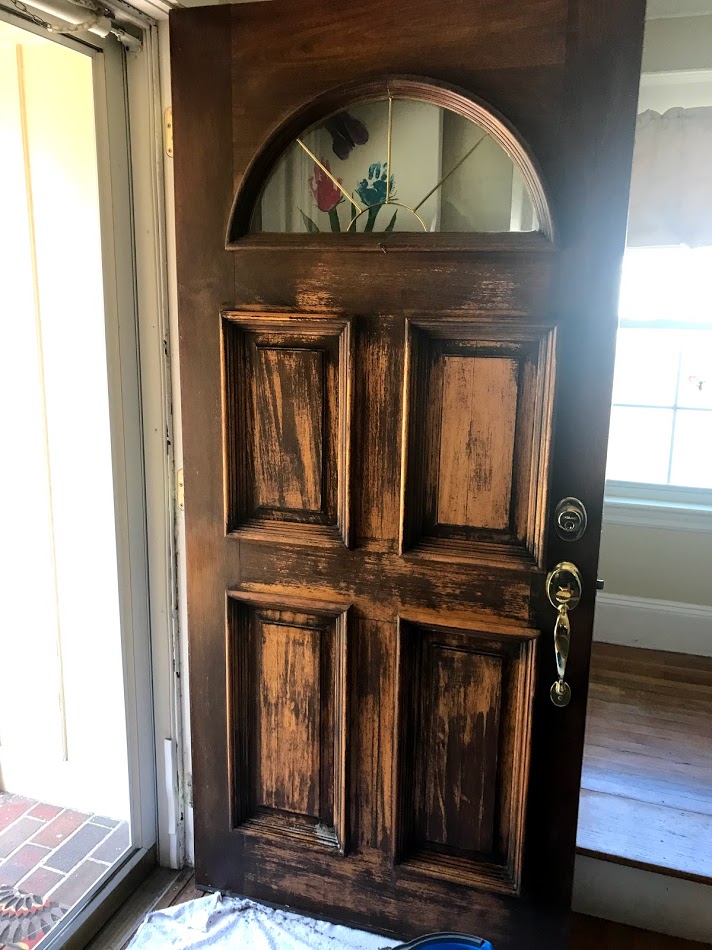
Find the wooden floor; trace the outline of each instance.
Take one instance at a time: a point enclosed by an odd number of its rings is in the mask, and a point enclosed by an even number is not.
[[[144,916],[148,912],[202,896],[195,886],[194,878],[191,868],[180,872],[156,869],[148,880],[120,909],[85,950],[124,950]],[[707,945],[640,930],[582,915],[574,914],[572,919],[571,937],[568,950],[703,950]]]
[[[712,881],[712,658],[595,644],[593,653],[578,835],[578,850],[596,857],[615,856],[620,862],[706,882]]]

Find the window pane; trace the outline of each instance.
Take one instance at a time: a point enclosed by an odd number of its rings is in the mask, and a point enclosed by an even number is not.
[[[539,226],[527,185],[507,152],[481,126],[456,113],[427,102],[394,98],[390,112],[388,100],[361,101],[303,131],[278,160],[258,200],[251,224],[251,231],[278,232],[414,231],[497,232],[537,230]]]
[[[678,396],[678,405],[691,408],[705,408],[712,409],[712,332],[692,331],[681,331],[683,335],[683,343]]]
[[[666,330],[632,329],[620,329],[618,333],[613,395],[613,404],[662,406],[672,406],[675,401],[679,360],[678,332]]]
[[[607,479],[655,483],[666,483],[667,479],[673,415],[673,410],[661,409],[635,408],[614,406],[612,410],[607,473]]]
[[[625,253],[622,272],[619,307],[620,320],[637,320],[646,321],[669,320],[695,322],[712,322],[712,248],[630,248]]]
[[[712,411],[679,410],[677,415],[674,437],[671,476],[671,484],[689,487],[712,488]]]

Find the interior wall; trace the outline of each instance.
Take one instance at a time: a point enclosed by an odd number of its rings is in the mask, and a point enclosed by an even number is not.
[[[604,520],[598,576],[605,580],[605,594],[620,595],[712,606],[712,584],[710,580],[710,565],[712,561],[712,532],[621,524]],[[702,105],[712,105],[712,76],[701,71],[712,69],[712,15],[687,17],[682,16],[648,20],[646,27],[639,112],[649,109],[662,112],[675,106],[691,108]],[[679,75],[664,76],[672,70]]]
[[[708,15],[694,16],[680,16],[648,20],[646,24],[642,64],[643,73],[712,68],[712,9]]]
[[[712,69],[685,71],[675,74],[674,81],[670,73],[647,73],[642,76],[638,107],[639,114],[649,109],[662,114],[672,108],[687,108],[708,107],[712,101]]]
[[[479,144],[483,134],[479,126],[462,121],[457,115],[445,112],[443,119],[443,156],[464,156],[474,147],[477,152],[444,181],[441,191],[442,212],[442,230],[507,231],[511,228],[513,200],[516,194],[517,174],[511,161],[494,139],[488,137]],[[531,203],[527,194],[526,200],[528,213],[525,228],[531,221]],[[447,173],[452,166],[452,157],[443,162],[443,172]]]
[[[604,523],[601,545],[599,576],[604,579],[606,594],[620,595],[678,602],[712,607],[712,532]]]

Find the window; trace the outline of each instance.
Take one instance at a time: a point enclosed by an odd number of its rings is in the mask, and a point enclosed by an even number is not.
[[[712,248],[661,247],[628,249],[624,259],[619,308],[620,323],[616,359],[607,476],[609,480],[704,489],[712,489]]]
[[[494,232],[538,230],[540,226],[527,183],[508,151],[484,126],[449,109],[407,96],[397,96],[357,102],[308,128],[289,145],[276,164],[263,189],[251,220],[251,232],[342,232],[403,231]]]

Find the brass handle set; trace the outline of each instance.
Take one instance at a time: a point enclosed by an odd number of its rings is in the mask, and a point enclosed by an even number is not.
[[[554,627],[554,647],[557,677],[550,690],[550,697],[553,704],[558,707],[566,707],[571,699],[571,689],[565,678],[571,639],[571,630],[569,614],[579,603],[583,586],[580,572],[572,561],[561,561],[548,573],[546,581],[546,590],[549,601],[557,611]],[[579,499],[572,497],[566,497],[559,502],[555,511],[555,527],[558,535],[563,541],[578,541],[586,531],[587,523],[587,515],[585,507]]]
[[[579,603],[582,591],[582,581],[580,572],[572,562],[562,561],[554,567],[547,577],[546,586],[548,598],[557,611],[557,615],[554,625],[554,644],[557,678],[550,690],[551,701],[558,707],[564,707],[569,704],[571,697],[571,688],[565,680],[566,668],[569,653],[571,634],[569,614]]]

